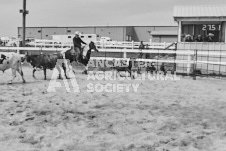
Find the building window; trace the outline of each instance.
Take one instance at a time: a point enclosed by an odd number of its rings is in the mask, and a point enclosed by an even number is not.
[[[182,25],[182,38],[181,36],[182,41],[186,41],[187,37],[191,37],[191,40],[189,41],[198,42],[220,42],[221,40],[220,36],[221,26],[220,24],[194,24],[190,25]],[[200,39],[202,40],[198,41],[197,39],[198,37],[202,37]]]
[[[88,38],[92,38],[92,36],[88,36]]]
[[[132,36],[130,35],[126,35],[126,41],[132,41]]]

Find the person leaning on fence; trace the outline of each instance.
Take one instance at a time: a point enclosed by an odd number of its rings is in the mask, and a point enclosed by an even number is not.
[[[206,42],[214,42],[214,34],[210,33],[209,33],[206,38]]]
[[[139,47],[140,52],[138,58],[142,58],[143,55],[142,50],[145,49],[145,44],[144,46],[143,41],[141,41]]]
[[[146,59],[149,59],[150,58],[150,54],[148,53],[146,53],[145,56]],[[150,45],[146,44],[146,50],[149,50],[149,46]]]
[[[73,38],[74,50],[76,54],[77,58],[76,56],[76,61],[77,61],[81,62],[80,57],[81,59],[81,54],[82,50],[81,45],[82,47],[81,43],[85,44],[86,46],[86,43],[80,39],[82,38],[79,37],[79,33],[77,30],[75,33],[75,37]]]
[[[193,42],[193,41],[190,34],[189,34],[185,36],[185,42]]]
[[[138,58],[142,58],[143,56],[142,50],[146,49],[145,48],[145,44],[144,46],[143,41],[141,41],[139,47],[140,52],[139,53]],[[142,73],[141,72],[141,68],[139,66],[138,68],[138,74]]]

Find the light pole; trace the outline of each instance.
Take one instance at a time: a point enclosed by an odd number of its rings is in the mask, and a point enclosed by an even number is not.
[[[25,43],[26,31],[25,32],[26,24],[26,14],[30,13],[26,10],[26,0],[23,0],[23,9],[20,10],[20,13],[22,13],[23,18],[23,22],[22,26],[23,24],[22,31],[23,29],[22,38],[22,47],[25,47]]]

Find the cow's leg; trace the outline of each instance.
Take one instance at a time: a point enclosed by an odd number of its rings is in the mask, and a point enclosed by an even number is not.
[[[25,82],[25,80],[23,74],[22,67],[20,66],[17,70],[20,75],[21,75],[23,82],[24,84]]]
[[[128,68],[126,68],[125,71],[129,72],[131,78],[134,79],[135,78],[133,74],[132,76],[132,71]]]
[[[120,69],[119,68],[121,67],[114,67],[114,72],[115,72],[114,76],[117,77],[118,77],[118,74],[120,74]]]
[[[16,69],[12,68],[12,79],[9,81],[7,82],[10,84],[12,84],[12,81],[15,79],[16,75]]]
[[[36,69],[35,67],[33,70],[33,78],[36,79],[35,75]]]
[[[61,72],[60,65],[57,65],[56,68],[57,69],[59,74],[58,79],[62,79]]]

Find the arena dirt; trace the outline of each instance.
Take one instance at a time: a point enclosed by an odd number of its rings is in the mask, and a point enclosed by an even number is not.
[[[109,81],[99,81],[87,80],[87,76],[80,73],[75,74],[81,93],[68,92],[63,88],[57,88],[57,93],[51,93],[47,92],[49,81],[44,79],[42,70],[36,73],[36,81],[31,75],[32,69],[27,67],[23,67],[24,73],[27,84],[22,84],[19,75],[11,86],[5,83],[10,79],[11,74],[10,70],[0,74],[0,151],[222,151],[226,150],[226,83],[225,79],[199,78],[195,81],[188,77],[183,77],[178,81],[147,81],[130,80],[120,81],[112,81],[115,83],[122,83],[126,84],[135,83],[139,84],[138,92],[119,93],[95,92],[86,92],[88,83],[98,83],[105,84]],[[50,78],[52,71],[47,70],[49,80]]]

